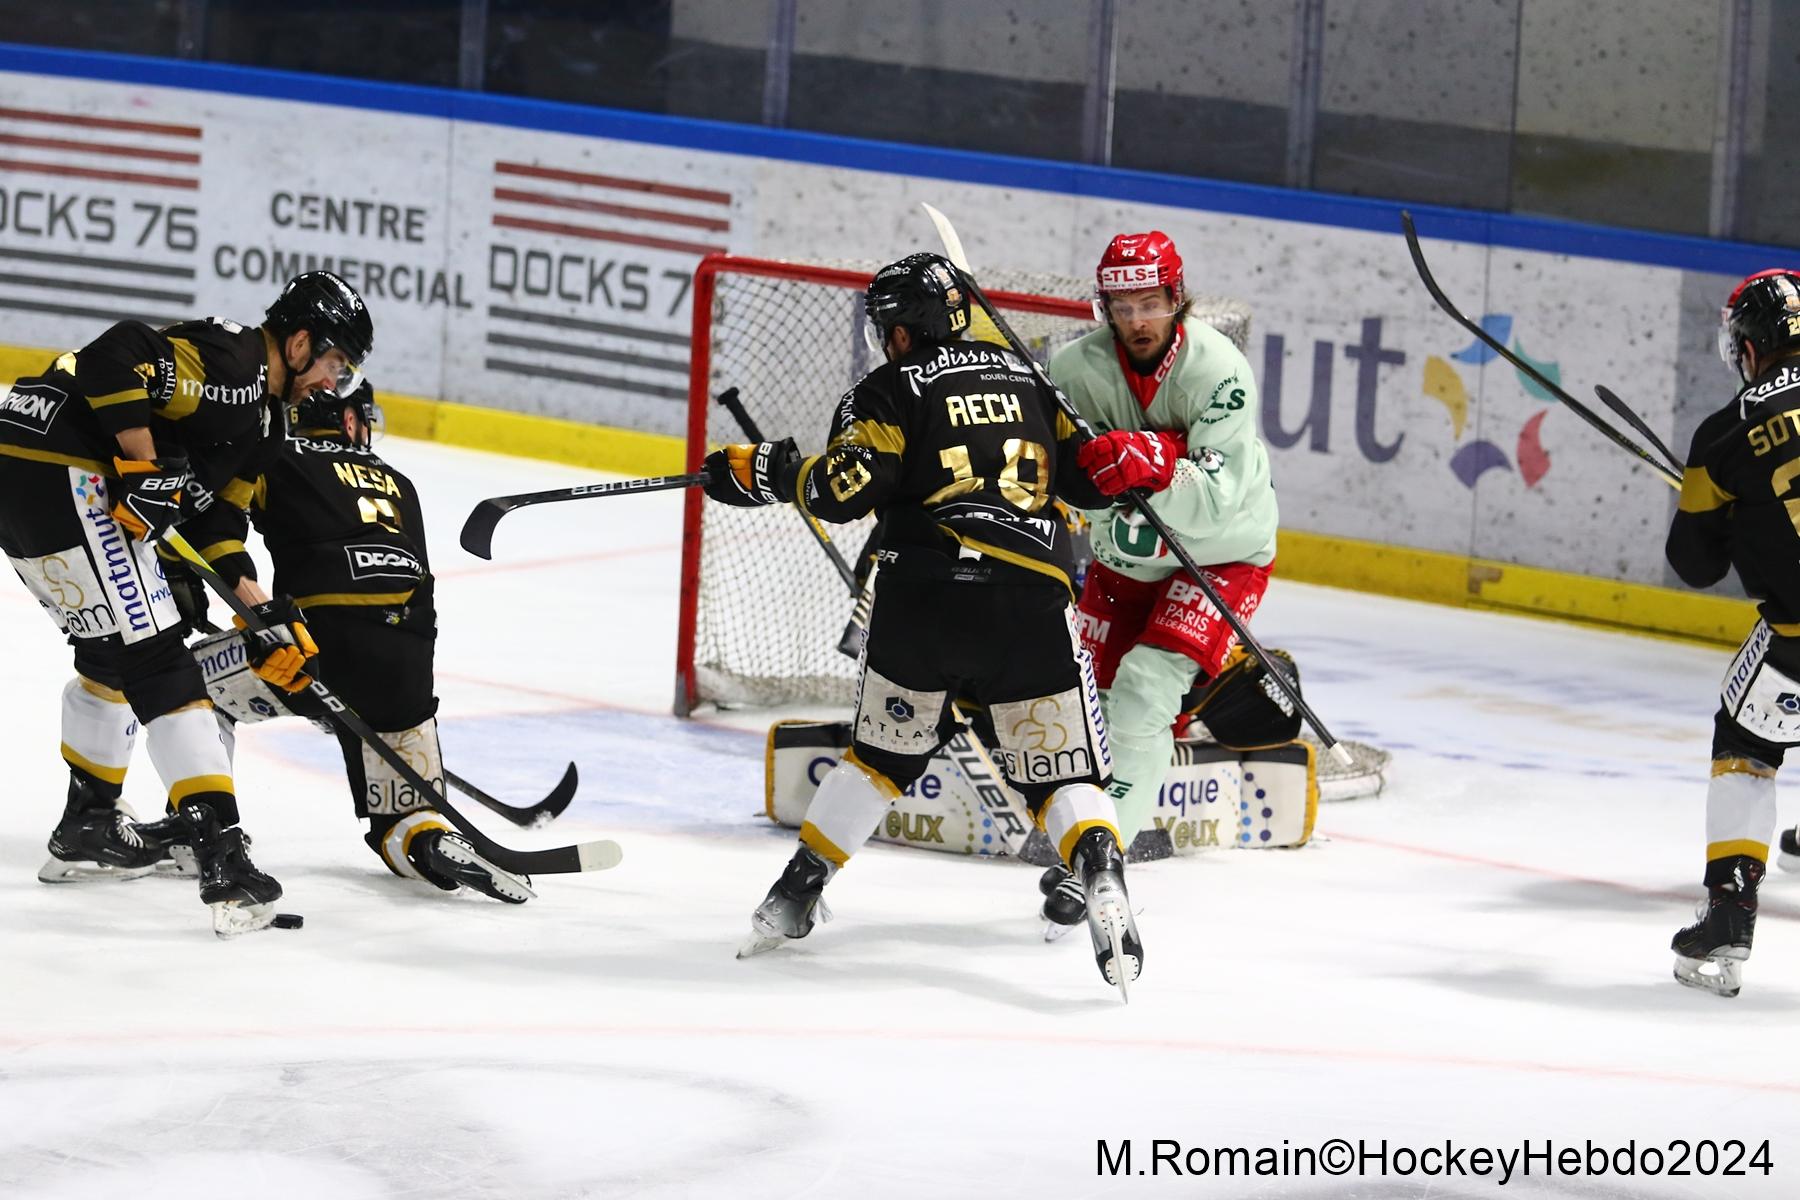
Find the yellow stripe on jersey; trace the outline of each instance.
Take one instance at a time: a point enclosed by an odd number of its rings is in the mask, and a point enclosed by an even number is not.
[[[203,392],[206,375],[200,353],[188,339],[171,337],[168,340],[174,352],[176,379],[169,403],[152,411],[167,419],[178,420],[194,414]]]
[[[237,508],[243,510],[248,508],[253,498],[257,496],[262,485],[262,479],[260,476],[254,484],[241,478],[233,478],[220,490],[219,498]]]
[[[228,555],[248,552],[245,544],[239,540],[227,539],[212,544],[200,549],[200,555],[210,563]]]
[[[112,464],[103,464],[97,461],[48,451],[42,451],[0,443],[0,454],[25,460],[76,467],[91,474],[113,474]]]
[[[98,409],[125,403],[148,400],[148,394],[146,389],[140,386],[117,392],[88,398],[88,403],[91,408]]]
[[[1717,486],[1704,466],[1690,466],[1684,471],[1679,502],[1679,511],[1686,513],[1702,513],[1716,510],[1733,501],[1735,497]]]
[[[846,430],[833,439],[827,449],[827,453],[845,445],[859,445],[868,447],[882,453],[889,453],[899,457],[905,453],[905,434],[898,426],[863,418],[855,422]]]
[[[302,609],[313,606],[378,606],[393,607],[403,605],[409,601],[415,589],[402,592],[382,593],[323,593],[297,597],[295,603]]]

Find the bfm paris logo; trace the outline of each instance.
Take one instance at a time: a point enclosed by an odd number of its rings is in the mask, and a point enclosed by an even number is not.
[[[1527,488],[1535,487],[1551,469],[1551,459],[1541,442],[1541,427],[1550,410],[1542,408],[1527,419],[1518,434],[1512,460],[1497,442],[1478,437],[1458,447],[1448,463],[1457,480],[1472,491],[1480,477],[1490,470],[1515,470]],[[1453,437],[1461,442],[1473,400],[1459,370],[1443,357],[1431,354],[1425,362],[1422,384],[1424,394],[1442,404],[1451,417]],[[1502,345],[1510,342],[1512,352],[1560,387],[1560,364],[1531,358],[1513,336],[1513,315],[1489,312],[1480,318],[1480,327]],[[1449,359],[1478,368],[1500,357],[1497,351],[1478,339],[1465,348],[1449,355]],[[1528,395],[1547,404],[1556,398],[1522,371],[1514,371]]]

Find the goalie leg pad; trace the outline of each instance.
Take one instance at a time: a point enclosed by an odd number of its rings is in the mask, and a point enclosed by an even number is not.
[[[78,674],[66,684],[62,695],[61,754],[70,767],[88,777],[103,790],[116,798],[124,782],[139,728],[138,721],[121,692]]]
[[[891,803],[900,795],[900,789],[884,775],[865,766],[853,747],[822,781],[809,806],[798,837],[801,843],[834,867],[841,868],[875,831]]]

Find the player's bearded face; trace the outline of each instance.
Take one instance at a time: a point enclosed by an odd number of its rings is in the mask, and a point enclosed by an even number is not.
[[[1147,369],[1155,366],[1167,351],[1173,337],[1177,311],[1169,291],[1161,286],[1133,291],[1111,293],[1105,298],[1109,323],[1133,365]]]

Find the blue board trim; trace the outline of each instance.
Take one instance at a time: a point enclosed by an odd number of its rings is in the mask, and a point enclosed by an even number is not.
[[[219,64],[73,51],[0,43],[0,70],[325,104],[878,172],[1154,205],[1399,235],[1399,202],[775,129],[410,85],[401,85]],[[1422,205],[1410,206],[1422,237],[1679,269],[1740,278],[1754,271],[1800,258],[1800,253],[1777,247],[1629,230],[1550,219]]]

